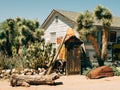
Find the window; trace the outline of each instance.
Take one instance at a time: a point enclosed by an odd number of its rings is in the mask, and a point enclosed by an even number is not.
[[[120,43],[120,36],[118,36],[117,39],[117,43]]]
[[[51,32],[50,35],[50,39],[51,43],[56,43],[56,32]]]
[[[112,42],[116,42],[116,36],[117,32],[115,31],[110,31],[109,36],[109,41]]]
[[[50,35],[50,42],[52,43],[52,47],[55,48],[56,48],[56,32],[51,32]]]
[[[58,20],[58,16],[55,16],[55,20],[57,21],[55,21],[57,24]]]

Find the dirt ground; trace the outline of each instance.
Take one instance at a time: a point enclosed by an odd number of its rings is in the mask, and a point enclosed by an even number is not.
[[[78,75],[72,75],[68,76],[61,76],[60,79],[56,80],[56,83],[58,83],[58,85],[51,86],[49,85],[41,85],[35,86],[37,85],[32,85],[29,87],[14,87],[10,86],[9,80],[1,80],[0,83],[0,90],[120,90],[120,76],[108,77],[109,78],[93,79],[88,79],[84,76]]]

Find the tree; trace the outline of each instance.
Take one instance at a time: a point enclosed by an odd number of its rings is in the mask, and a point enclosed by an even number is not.
[[[41,40],[40,36],[41,37],[42,34],[43,36],[43,30],[39,28],[39,24],[38,20],[33,20],[23,19],[19,17],[15,18],[17,19],[12,19],[10,18],[6,20],[2,23],[1,24],[0,29],[1,27],[0,31],[1,30],[0,34],[1,50],[4,51],[5,54],[5,51],[8,56],[12,56],[14,51],[15,54],[18,54],[19,51],[21,46],[29,47],[28,46],[29,42],[41,41],[39,40]]]
[[[55,49],[52,48],[52,44],[50,43],[45,44],[45,41],[43,37],[44,33],[43,29],[40,29],[39,26],[40,26],[38,20],[33,20],[23,19],[18,17],[15,19],[8,19],[1,23],[0,30],[0,51],[3,51],[5,55],[7,55],[14,58],[14,56],[15,57],[17,61],[15,62],[21,62],[23,68],[31,68],[38,69],[38,67],[44,67],[51,61],[54,56],[55,52]],[[13,69],[15,67],[11,65],[10,65]],[[11,61],[13,62],[14,59]],[[8,47],[9,45],[9,49]],[[8,53],[5,53],[6,52]]]
[[[80,14],[77,20],[78,26],[77,30],[79,31],[80,35],[80,37],[85,37],[85,35],[90,42],[91,42],[96,53],[97,57],[100,57],[100,49],[96,40],[94,36],[92,35],[95,31],[96,30],[94,26],[93,27],[94,19],[93,14],[87,10],[88,11],[84,11],[86,12]],[[99,62],[99,59],[98,60]]]
[[[15,22],[14,19],[11,19],[11,18],[8,19],[2,23],[1,28],[2,29],[0,33],[0,39],[2,39],[1,43],[2,45],[1,45],[3,50],[5,50],[6,53],[8,56],[12,56],[12,46],[14,44],[14,40],[15,40]],[[3,46],[4,45],[4,46]]]
[[[18,17],[16,19],[16,23],[17,23],[16,27],[18,31],[18,35],[16,39],[17,43],[16,41],[16,48],[18,48],[17,51],[17,53],[21,54],[19,52],[21,48],[22,50],[23,46],[26,48],[27,48],[30,42],[34,42],[35,40],[34,36],[33,36],[35,31],[37,31],[35,30],[39,28],[38,27],[34,28],[32,27],[35,27],[34,21],[26,19],[22,19]]]
[[[97,20],[102,23],[103,27],[102,32],[102,45],[101,58],[102,59],[101,66],[104,65],[105,58],[106,60],[107,58],[106,59],[107,55],[107,49],[108,35],[108,31],[110,27],[112,20],[112,14],[109,9],[106,8],[100,5],[99,5],[94,9],[94,13]]]
[[[39,38],[37,36],[39,35],[35,36],[37,35],[35,34],[39,32],[40,36],[43,34],[43,30],[39,28],[39,24],[38,20],[32,20],[34,21],[26,19],[22,19],[18,17],[16,19],[16,23],[17,23],[16,27],[18,31],[18,35],[16,39],[18,40],[21,45],[23,45],[27,46],[28,42],[33,42],[37,39]]]

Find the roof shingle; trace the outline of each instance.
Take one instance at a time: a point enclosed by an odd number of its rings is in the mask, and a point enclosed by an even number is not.
[[[78,12],[69,11],[56,9],[56,11],[60,13],[71,20],[75,22],[76,22],[77,19],[80,13]],[[120,17],[113,16],[113,20],[111,26],[118,27],[120,27]],[[94,25],[100,25],[102,24],[97,21],[96,20]]]

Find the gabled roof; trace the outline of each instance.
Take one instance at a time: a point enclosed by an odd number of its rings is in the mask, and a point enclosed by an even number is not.
[[[78,17],[80,13],[78,12],[76,12],[63,10],[56,9],[58,10],[53,9],[52,11],[46,19],[41,26],[41,28],[44,28],[45,26],[55,13],[58,13],[70,21],[74,24],[77,24],[76,19],[77,21],[77,17]],[[111,26],[118,27],[120,27],[120,17],[113,16],[115,17],[113,17],[113,21],[111,25]],[[100,25],[102,24],[97,21],[96,20],[94,25]]]
[[[57,13],[64,17],[70,21],[74,24],[78,24],[76,22],[76,20],[80,13],[69,11],[62,10],[56,9],[58,10],[53,9],[49,15],[45,20],[41,26],[41,28],[44,28],[48,22],[52,17],[55,13]]]
[[[77,19],[80,13],[78,12],[69,11],[61,10],[55,10],[60,13],[69,19],[75,22],[76,22]]]
[[[112,25],[110,26],[120,27],[120,17],[118,17],[114,16],[113,19]]]

